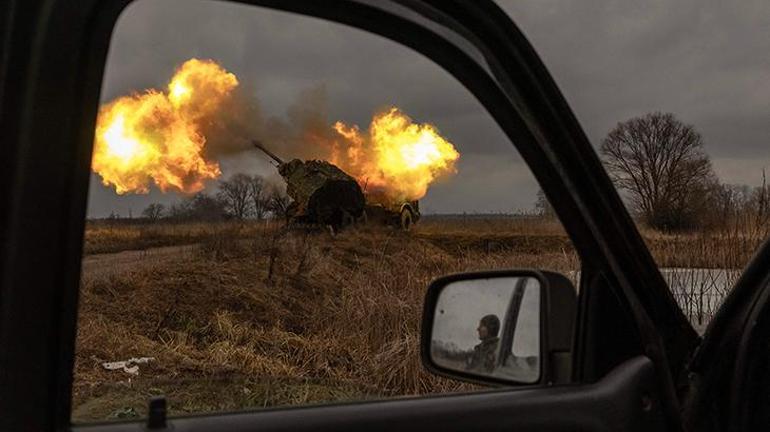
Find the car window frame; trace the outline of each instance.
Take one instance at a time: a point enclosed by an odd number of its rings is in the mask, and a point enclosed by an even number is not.
[[[93,130],[110,33],[127,0],[106,3],[88,0],[75,9],[62,0],[14,3],[14,21],[2,43],[14,48],[2,65],[9,72],[3,83],[2,137],[10,146],[3,202],[9,211],[2,219],[3,236],[7,241],[1,255],[3,268],[0,328],[2,382],[5,388],[0,404],[12,412],[1,424],[14,425],[14,420],[35,418],[40,429],[68,427],[69,417],[78,287]],[[290,3],[268,0],[247,3],[327,19],[375,33],[418,51],[451,74],[481,102],[518,149],[554,206],[583,263],[583,275],[602,274],[645,338],[645,351],[656,363],[663,388],[674,391],[667,355],[678,361],[697,342],[680,318],[681,311],[667,303],[665,283],[581,128],[546,69],[520,31],[494,3],[465,4],[461,2],[418,1],[378,2],[343,0],[323,3],[306,0]],[[468,43],[457,46],[424,23],[428,19]],[[391,15],[381,7],[386,4],[411,11],[410,18]],[[46,242],[50,247],[36,255],[31,245]],[[36,171],[50,173],[57,181],[35,178]],[[48,264],[47,272],[34,271],[40,265]],[[26,223],[40,223],[35,229],[24,228]],[[46,400],[35,408],[29,401]],[[475,46],[478,52],[469,54],[468,45]],[[479,51],[487,64],[478,64]],[[40,104],[47,99],[54,103],[46,107]],[[18,105],[17,113],[8,109]]]

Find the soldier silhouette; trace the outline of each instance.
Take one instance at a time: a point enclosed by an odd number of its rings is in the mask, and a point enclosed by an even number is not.
[[[498,335],[500,327],[500,319],[495,315],[491,314],[483,317],[480,321],[477,330],[479,338],[481,342],[473,347],[473,352],[466,364],[466,370],[490,373],[495,369],[497,363],[496,360],[499,343]]]

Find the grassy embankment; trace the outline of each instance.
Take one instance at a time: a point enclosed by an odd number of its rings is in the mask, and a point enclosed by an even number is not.
[[[334,237],[325,232],[285,231],[277,224],[88,225],[86,236],[73,405],[76,422],[144,414],[147,396],[167,394],[171,414],[177,414],[469,390],[473,387],[433,376],[423,370],[418,355],[420,314],[425,287],[431,279],[446,273],[471,270],[511,268],[540,268],[566,272],[578,269],[579,262],[564,232],[556,222],[521,219],[425,219],[409,234],[382,227],[365,227],[348,230]],[[643,231],[658,261],[664,266],[730,267],[742,265],[758,243],[757,239],[721,234],[665,235]],[[177,245],[194,245],[161,254],[148,253],[129,257],[119,271],[105,271],[90,255]],[[101,362],[142,356],[156,357],[134,377],[119,371],[103,370]]]
[[[576,259],[558,225],[527,226],[528,221],[426,221],[410,234],[383,227],[354,228],[334,237],[325,232],[284,231],[277,226],[262,223],[202,225],[89,226],[86,236],[74,395],[74,417],[82,421],[143,413],[148,395],[168,394],[171,413],[181,413],[466,390],[469,386],[431,376],[421,368],[418,352],[420,313],[426,285],[433,278],[446,273],[469,270],[520,267],[537,267],[565,271],[577,268]],[[195,243],[172,254],[138,256],[114,273],[89,266],[90,253]],[[101,362],[140,356],[151,356],[157,359],[140,367],[140,375],[131,379],[125,372],[103,370]]]

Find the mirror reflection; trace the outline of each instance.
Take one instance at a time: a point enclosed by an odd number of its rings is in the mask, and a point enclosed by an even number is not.
[[[540,284],[535,277],[493,277],[484,279],[463,280],[450,283],[441,292],[437,301],[431,338],[431,356],[434,363],[445,368],[477,375],[491,376],[518,383],[533,383],[538,381],[540,374]]]

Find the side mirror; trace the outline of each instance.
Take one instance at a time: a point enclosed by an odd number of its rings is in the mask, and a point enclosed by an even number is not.
[[[508,270],[449,275],[436,279],[429,285],[424,307],[421,340],[421,354],[423,363],[428,370],[435,374],[483,384],[522,385],[565,383],[571,379],[572,345],[577,304],[576,291],[572,283],[564,276],[555,272],[526,270]]]

